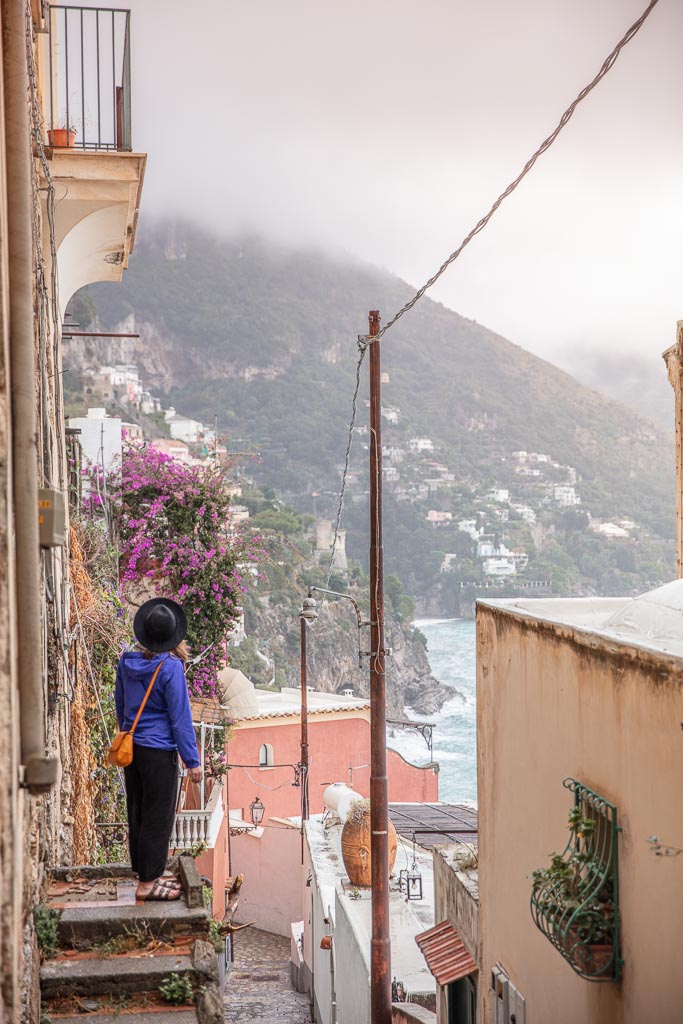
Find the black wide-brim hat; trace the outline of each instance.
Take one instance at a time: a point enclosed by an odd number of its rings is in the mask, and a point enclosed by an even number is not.
[[[133,628],[136,639],[146,649],[154,653],[164,653],[172,650],[182,642],[187,632],[187,618],[181,606],[173,600],[165,598],[155,598],[147,601],[138,610],[134,619]]]

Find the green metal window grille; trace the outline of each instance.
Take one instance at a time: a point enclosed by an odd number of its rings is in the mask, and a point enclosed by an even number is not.
[[[574,805],[569,814],[569,839],[562,854],[552,854],[549,866],[535,871],[532,876],[531,915],[536,925],[578,975],[592,981],[619,981],[622,967],[619,936],[618,837],[617,808],[585,785],[571,778],[566,778],[562,784],[574,794]]]

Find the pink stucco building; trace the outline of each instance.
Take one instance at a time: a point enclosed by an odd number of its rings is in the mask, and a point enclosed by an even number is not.
[[[256,693],[256,708],[234,713],[235,723],[228,747],[228,761],[231,766],[228,776],[228,800],[231,811],[248,819],[250,802],[258,795],[266,807],[266,816],[287,817],[301,814],[301,788],[292,784],[295,779],[294,767],[301,760],[300,689],[284,689],[279,693]],[[365,797],[369,796],[370,760],[370,704],[363,699],[335,694],[310,692],[308,696],[309,782],[309,809],[311,814],[323,812],[323,788],[332,782],[343,781]],[[415,766],[409,763],[396,751],[388,749],[387,758],[389,800],[396,802],[434,802],[438,800],[438,765]]]
[[[258,691],[242,673],[226,668],[221,674],[222,692],[219,702],[194,704],[193,712],[201,743],[209,746],[211,731],[222,718],[232,720],[226,751],[229,768],[223,784],[207,781],[202,795],[199,787],[187,786],[173,839],[176,848],[203,842],[207,847],[198,860],[199,870],[213,881],[215,915],[221,916],[225,879],[242,871],[245,877],[245,898],[258,889],[260,903],[268,919],[259,920],[259,926],[288,935],[290,923],[300,918],[300,822],[302,789],[300,783],[301,738],[300,689],[286,688],[279,692]],[[370,760],[370,704],[350,693],[336,694],[308,691],[309,814],[322,813],[324,788],[332,782],[345,782],[363,797],[369,796]],[[388,792],[390,802],[438,802],[438,764],[411,765],[396,750],[387,750]],[[250,804],[258,797],[265,809],[260,828],[251,828]],[[250,906],[250,918],[257,910]]]

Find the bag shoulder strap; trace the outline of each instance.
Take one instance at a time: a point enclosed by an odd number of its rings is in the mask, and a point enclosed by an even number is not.
[[[166,659],[164,659],[159,664],[156,669],[142,701],[132,725],[128,732],[132,736],[137,726],[138,722],[146,704],[161,668]]]

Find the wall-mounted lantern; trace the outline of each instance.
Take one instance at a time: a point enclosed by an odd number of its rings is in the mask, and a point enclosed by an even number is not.
[[[252,824],[257,827],[260,826],[264,816],[265,808],[258,795],[250,805],[250,812]]]

